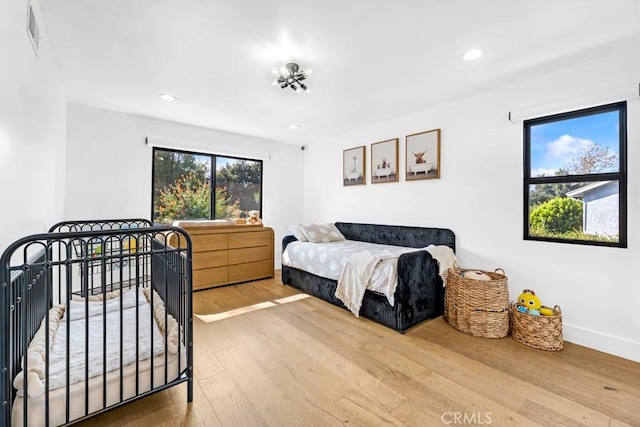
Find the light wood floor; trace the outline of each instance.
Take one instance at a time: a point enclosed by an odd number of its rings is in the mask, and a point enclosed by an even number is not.
[[[298,294],[295,290],[274,279],[198,292],[194,294],[195,366],[195,399],[191,405],[186,404],[186,385],[181,385],[90,419],[81,425],[144,426],[367,426],[390,425],[428,426],[455,425],[640,426],[640,364],[567,343],[563,351],[555,353],[528,348],[509,338],[494,340],[473,337],[457,331],[440,318],[425,322],[403,335],[312,297],[285,303],[265,304],[221,320],[213,315]]]

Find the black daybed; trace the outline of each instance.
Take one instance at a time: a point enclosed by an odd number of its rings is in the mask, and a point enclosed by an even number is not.
[[[437,317],[443,313],[444,301],[444,290],[437,263],[425,249],[404,254],[399,257],[397,266],[398,282],[395,294],[395,305],[391,306],[384,295],[366,290],[360,311],[360,316],[370,319],[403,333],[409,328],[427,319]],[[416,248],[424,248],[430,245],[446,245],[455,251],[455,234],[448,229],[338,222],[334,226],[349,240]],[[282,265],[282,282],[336,305],[346,309],[345,305],[335,296],[337,281],[321,277],[296,268]],[[282,247],[283,253],[289,243],[298,240],[292,235],[288,235],[283,238]]]

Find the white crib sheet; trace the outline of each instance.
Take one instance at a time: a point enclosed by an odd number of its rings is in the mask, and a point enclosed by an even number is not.
[[[164,339],[155,319],[151,320],[151,307],[142,294],[143,304],[127,308],[122,311],[123,320],[122,361],[124,366],[134,363],[136,359],[145,360],[150,358],[151,340],[153,334],[153,357],[162,354],[164,350]],[[104,369],[109,372],[120,368],[120,311],[109,311],[106,315],[106,368],[103,368],[103,351],[105,347],[103,341],[104,321],[102,313],[88,317],[88,344],[89,349],[88,356],[89,378],[102,375]],[[49,359],[49,385],[50,390],[66,386],[66,358],[67,322],[65,316],[59,324],[52,343]],[[70,321],[69,358],[70,358],[69,375],[70,385],[85,380],[85,327],[87,323],[84,318]],[[137,311],[138,334],[136,334],[136,313]],[[136,352],[136,341],[138,347]]]
[[[88,413],[103,409],[103,397],[109,406],[174,380],[186,368],[186,349],[180,343],[178,351],[173,351],[170,344],[168,354],[165,354],[164,334],[156,320],[164,317],[164,304],[161,298],[154,293],[155,319],[151,318],[152,314],[151,305],[141,289],[136,300],[135,291],[123,292],[123,318],[123,355],[122,372],[120,370],[120,311],[109,311],[115,307],[119,307],[119,296],[107,301],[106,330],[106,373],[107,394],[103,396],[103,347],[103,328],[102,301],[90,301],[88,322],[89,334],[89,381],[85,383],[85,333],[86,319],[76,317],[82,315],[84,302],[71,301],[67,314],[73,313],[70,323],[70,361],[69,365],[70,421],[85,415],[85,391],[89,392]],[[51,335],[49,369],[49,425],[60,425],[65,423],[66,392],[66,362],[67,316],[59,318],[55,308],[50,311],[50,325],[58,324]],[[45,394],[28,398],[29,426],[45,426]],[[20,387],[12,409],[13,424],[21,427],[24,408],[23,391]],[[169,314],[169,342],[177,339],[177,325]],[[46,326],[43,320],[39,333],[45,334]],[[29,351],[36,351],[31,342]],[[136,336],[136,317],[139,325]],[[122,385],[119,379],[122,373]],[[150,338],[153,333],[153,344]]]

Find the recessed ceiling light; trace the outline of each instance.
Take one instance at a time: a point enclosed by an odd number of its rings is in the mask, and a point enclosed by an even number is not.
[[[299,125],[295,124],[293,124],[288,127],[292,130],[296,130],[299,129]]]
[[[169,94],[159,94],[159,97],[164,100],[167,101],[176,101],[177,99],[177,97],[173,95]]]
[[[471,61],[477,59],[481,56],[482,56],[483,52],[481,49],[476,48],[468,50],[463,56],[463,59],[467,61]]]

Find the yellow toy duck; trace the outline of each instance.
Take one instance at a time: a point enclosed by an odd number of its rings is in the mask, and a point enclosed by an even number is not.
[[[542,306],[540,299],[536,296],[534,291],[529,289],[524,289],[522,293],[518,296],[517,305],[518,310],[524,313],[528,313],[535,316],[541,315],[550,316],[554,315],[553,309],[548,307]]]

